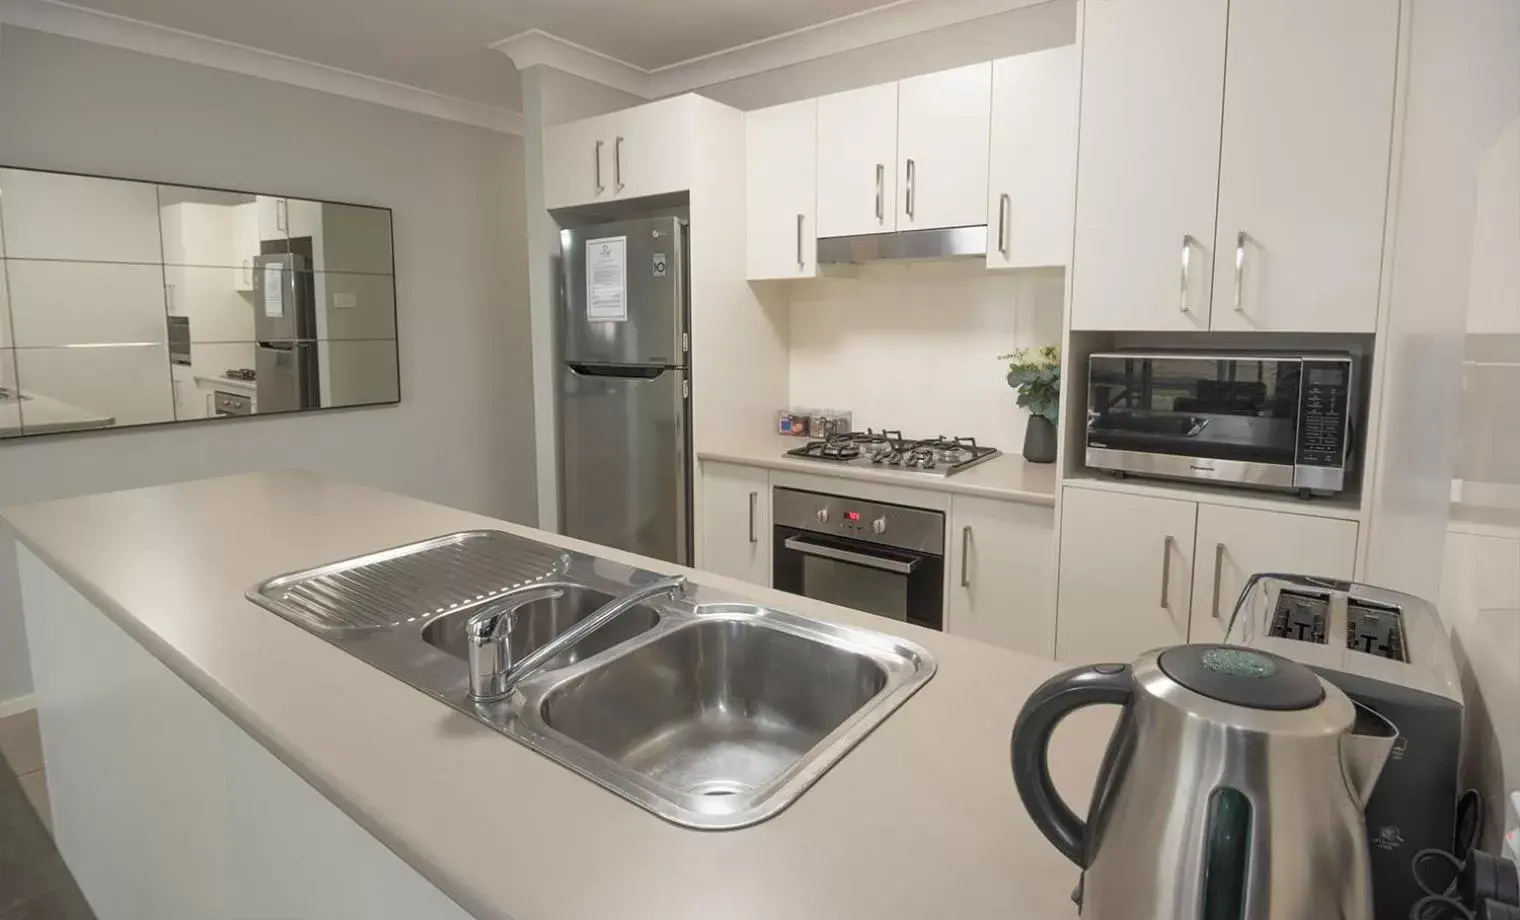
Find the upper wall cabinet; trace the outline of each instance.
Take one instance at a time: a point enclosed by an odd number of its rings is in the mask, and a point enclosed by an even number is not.
[[[817,99],[813,99],[749,112],[745,117],[746,147],[746,277],[751,280],[810,277],[816,273]]]
[[[987,223],[987,184],[991,114],[992,66],[991,62],[905,79],[899,83],[897,145],[900,174],[897,186],[897,230],[904,231],[980,225]]]
[[[896,166],[898,119],[898,84],[889,83],[826,96],[817,100],[817,236],[822,237],[846,236],[890,232],[896,229]]]
[[[1338,331],[1367,333],[1375,329],[1386,201],[1397,47],[1398,5],[1384,0],[1357,0],[1327,5],[1309,0],[1108,0],[1086,7],[1072,325],[1078,329]]]
[[[832,237],[986,224],[987,173],[989,148],[992,66],[989,62],[823,97],[818,100],[818,237]]]
[[[1381,270],[1395,85],[1399,4],[1386,0],[1231,0],[1217,230],[1214,246],[1213,329],[1374,332]]]
[[[1080,59],[1075,45],[1026,54],[993,62],[991,151],[986,212],[989,229],[987,268],[996,269],[1066,265],[1070,258],[1077,144],[1077,106]]]
[[[649,196],[689,190],[691,182],[691,139],[695,123],[695,96],[685,95],[550,128],[544,132],[543,147],[545,206],[550,209]]]
[[[1228,4],[1220,0],[1108,0],[1085,6],[1075,242],[1071,283],[1071,316],[1073,329],[1201,330],[1209,328],[1211,246],[1214,234]]]

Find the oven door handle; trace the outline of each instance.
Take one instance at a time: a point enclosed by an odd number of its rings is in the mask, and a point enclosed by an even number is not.
[[[902,575],[912,574],[921,560],[915,559],[910,562],[884,558],[811,542],[798,537],[789,537],[784,542],[785,548],[808,555],[849,563]]]

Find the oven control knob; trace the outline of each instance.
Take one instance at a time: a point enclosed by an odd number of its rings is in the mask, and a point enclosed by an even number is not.
[[[827,524],[830,517],[829,512],[827,508],[821,508],[817,510],[815,515],[820,524]]]
[[[879,517],[872,522],[871,526],[872,532],[879,535],[884,534],[887,528],[887,519],[884,517]]]

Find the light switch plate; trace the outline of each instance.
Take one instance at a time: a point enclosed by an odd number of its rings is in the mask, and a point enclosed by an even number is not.
[[[342,293],[334,293],[332,300],[333,309],[357,309],[358,305],[358,298],[357,294],[349,292]]]

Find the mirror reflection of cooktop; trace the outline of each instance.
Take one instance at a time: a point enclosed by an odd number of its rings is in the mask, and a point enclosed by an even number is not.
[[[853,432],[810,441],[806,445],[786,452],[790,456],[817,461],[909,471],[945,477],[999,455],[998,449],[976,445],[975,439],[966,437],[917,439],[904,438],[899,430]]]

